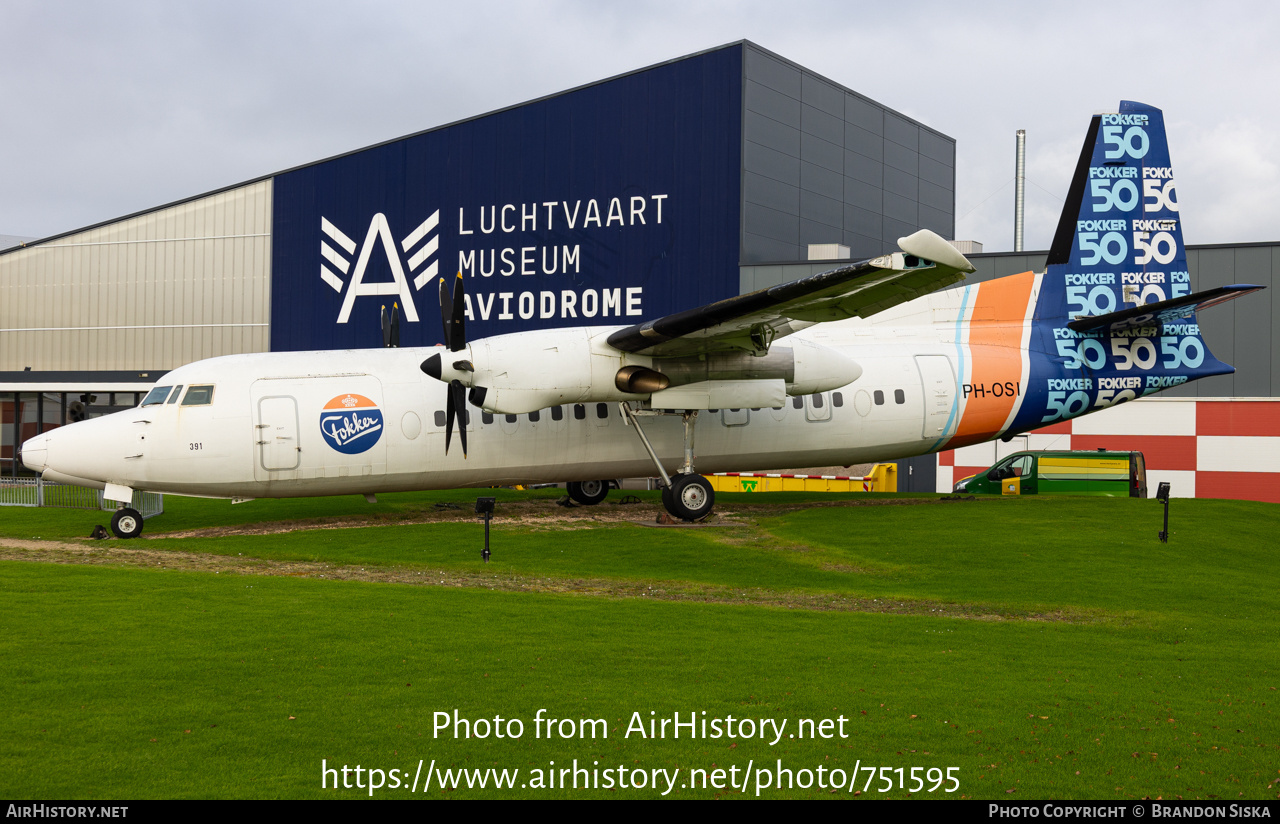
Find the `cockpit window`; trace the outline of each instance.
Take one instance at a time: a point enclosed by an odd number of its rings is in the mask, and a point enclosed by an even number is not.
[[[170,396],[168,400],[168,404],[173,404],[177,402],[180,396],[183,387],[182,385],[178,385]]]
[[[182,401],[183,406],[211,405],[214,389],[214,385],[192,385],[187,391],[185,396]]]
[[[152,389],[143,400],[141,406],[145,407],[147,406],[164,404],[173,386],[157,386]]]

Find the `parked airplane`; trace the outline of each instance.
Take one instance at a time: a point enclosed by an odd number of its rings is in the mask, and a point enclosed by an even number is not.
[[[106,499],[121,502],[111,526],[120,538],[140,535],[144,521],[128,504],[134,490],[229,498],[316,496],[533,482],[568,482],[571,496],[583,503],[599,502],[608,490],[600,478],[661,475],[667,511],[689,521],[712,511],[714,491],[700,472],[860,463],[923,454],[1026,432],[1193,380],[1234,371],[1208,353],[1194,318],[1197,310],[1260,288],[1239,284],[1191,294],[1177,201],[1160,110],[1125,101],[1118,112],[1093,117],[1048,258],[1048,268],[951,290],[974,267],[946,241],[925,229],[899,241],[899,252],[632,326],[552,329],[466,341],[463,279],[440,284],[444,347],[250,354],[209,359],[174,369],[134,409],[56,429],[25,442],[21,460],[48,479],[104,489]],[[451,449],[455,427],[461,449]]]

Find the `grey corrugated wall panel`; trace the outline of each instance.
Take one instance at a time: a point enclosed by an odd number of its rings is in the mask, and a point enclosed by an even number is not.
[[[953,224],[951,211],[935,209],[922,203],[918,207],[918,221],[921,227],[933,231],[938,234],[945,237]]]
[[[801,138],[801,161],[811,163],[840,175],[844,173],[845,162],[844,157],[845,152],[840,141],[836,142],[831,142],[821,137],[804,132]]]
[[[845,136],[845,148],[872,160],[878,165],[883,162],[884,152],[884,141],[881,136],[855,124],[846,123]]]
[[[754,172],[747,172],[744,176],[744,194],[746,202],[760,204],[775,204],[781,211],[796,212],[800,207],[800,188]]]
[[[844,139],[844,121],[842,117],[830,114],[810,105],[802,105],[801,126],[802,132],[812,135],[834,144],[842,144]]]
[[[907,198],[915,202],[919,202],[919,180],[917,176],[909,172],[903,171],[886,164],[884,168],[884,191],[898,196]]]
[[[877,254],[891,248],[898,238],[925,226],[950,238],[954,232],[954,141],[835,83],[750,44],[744,44],[744,213],[740,263],[746,265],[806,257],[808,243],[842,243],[862,254]],[[786,200],[764,201],[769,189],[752,176],[759,175],[800,188],[798,209],[789,191],[782,193]],[[760,212],[759,206],[796,217],[796,235],[779,215]],[[846,209],[843,220],[834,220],[835,210],[824,198],[842,202]],[[877,221],[864,219],[859,211],[850,216],[848,206],[876,214]],[[921,176],[926,174],[932,188],[922,194]],[[791,240],[796,244],[791,250],[780,247],[778,241]],[[800,164],[794,163],[798,132]]]
[[[750,133],[752,141],[787,155],[798,158],[801,154],[801,133],[799,128],[785,124],[753,111],[747,111],[745,120],[746,131]]]
[[[802,190],[801,194],[800,213],[802,220],[810,220],[826,225],[837,237],[843,235],[844,211],[844,205],[841,200]]]
[[[845,110],[845,92],[836,85],[808,72],[802,74],[802,101],[807,104],[819,109],[843,121]]]
[[[914,177],[918,176],[919,164],[918,154],[915,150],[904,147],[892,141],[885,141],[883,148],[883,157],[886,168],[886,174],[891,170],[896,170],[907,173]]]
[[[265,180],[57,238],[0,256],[0,289],[6,297],[0,305],[0,371],[66,371],[70,370],[115,371],[167,369],[202,358],[268,349],[271,180]]]
[[[744,154],[747,171],[760,174],[787,184],[800,187],[800,159],[752,141],[747,141]]]
[[[1199,314],[1197,319],[1204,339],[1211,352],[1220,360],[1236,366],[1234,335],[1238,299]],[[1190,271],[1194,273],[1192,283],[1193,290],[1205,290],[1235,283],[1235,257],[1233,249],[1205,249],[1196,251],[1188,250],[1188,263]],[[1202,397],[1236,397],[1234,374],[1203,379],[1196,382],[1197,393]]]
[[[1280,333],[1276,329],[1276,319],[1280,317],[1280,249],[1272,246],[1270,299],[1271,315],[1272,339],[1270,373],[1271,377],[1272,397],[1280,396]]]
[[[881,235],[883,226],[883,216],[878,210],[874,211],[858,207],[847,203],[844,208],[844,228],[849,232],[878,241]]]
[[[799,216],[752,203],[746,203],[745,230],[754,235],[770,238],[775,241],[787,244],[794,250],[799,241]]]
[[[777,59],[758,49],[747,48],[745,55],[745,68],[747,75],[757,82],[798,100],[803,99],[803,82],[801,70]]]
[[[842,173],[835,173],[816,164],[802,160],[800,181],[801,189],[838,199],[843,196],[844,180]]]
[[[923,156],[919,158],[919,175],[922,181],[949,192],[953,192],[954,180],[954,167]]]
[[[746,110],[756,112],[766,117],[783,123],[800,125],[803,104],[800,101],[749,79],[746,84],[745,93]]]
[[[1267,397],[1273,394],[1271,375],[1272,341],[1276,331],[1273,320],[1271,295],[1248,295],[1231,302],[1235,309],[1234,340],[1234,360],[1229,362],[1236,367],[1234,395],[1240,397]],[[1233,283],[1247,282],[1267,286],[1271,292],[1275,291],[1271,277],[1272,248],[1254,248],[1235,249]]]
[[[891,112],[886,111],[884,121],[885,130],[884,135],[887,140],[917,151],[919,147],[919,126],[906,119]]]

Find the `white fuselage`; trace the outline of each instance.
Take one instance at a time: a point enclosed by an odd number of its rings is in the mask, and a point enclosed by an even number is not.
[[[200,361],[169,372],[158,384],[214,387],[210,405],[190,405],[174,402],[140,407],[47,432],[24,445],[24,461],[47,478],[101,488],[106,484],[177,494],[222,497],[292,497],[645,476],[657,473],[633,427],[626,423],[616,403],[568,403],[529,414],[492,416],[468,405],[468,453],[464,458],[456,430],[447,456],[445,450],[446,385],[422,373],[421,362],[441,347],[236,355]],[[936,449],[955,402],[954,344],[947,340],[947,324],[931,322],[935,295],[867,320],[822,324],[796,334],[842,353],[861,367],[861,377],[841,389],[788,398],[781,408],[703,410],[698,414],[694,440],[695,469],[703,473],[859,463],[918,455]],[[669,473],[684,461],[683,425],[678,415],[641,418],[646,433]],[[366,414],[344,417],[343,400],[371,401]],[[344,443],[373,442],[361,451],[339,451]]]

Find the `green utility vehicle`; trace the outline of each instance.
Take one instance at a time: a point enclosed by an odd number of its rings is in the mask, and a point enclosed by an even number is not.
[[[1068,494],[1116,497],[1147,497],[1147,485],[1144,455],[1140,452],[1113,452],[1100,449],[1096,451],[1032,451],[1015,453],[1004,458],[985,471],[959,480],[954,484],[954,491],[976,494],[1024,495],[1033,494]]]

